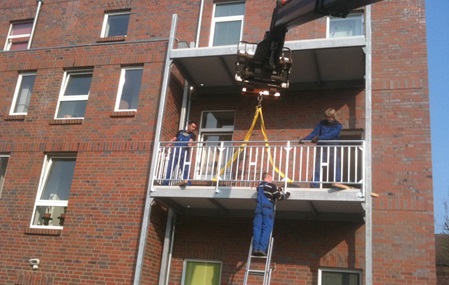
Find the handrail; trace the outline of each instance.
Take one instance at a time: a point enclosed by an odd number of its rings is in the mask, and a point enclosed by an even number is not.
[[[242,141],[221,141],[193,142],[190,148],[182,148],[182,152],[188,149],[189,155],[184,155],[182,159],[173,159],[174,146],[168,145],[172,142],[159,142],[158,151],[155,157],[156,165],[152,183],[174,185],[183,179],[184,170],[188,169],[189,175],[188,179],[192,184],[211,186],[216,186],[217,192],[220,186],[252,187],[261,181],[263,172],[272,173],[274,183],[283,183],[285,188],[289,187],[302,188],[326,188],[338,183],[361,189],[361,193],[364,197],[364,140],[336,140],[332,141],[319,141],[316,145],[307,141],[303,144],[290,141],[272,141],[268,143],[264,141],[253,141],[242,143]],[[167,177],[167,173],[171,173],[171,177]]]

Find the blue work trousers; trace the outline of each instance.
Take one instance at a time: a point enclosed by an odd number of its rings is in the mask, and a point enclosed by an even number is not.
[[[315,163],[314,180],[312,181],[319,182],[331,181],[337,182],[341,182],[341,167],[340,150],[332,147],[328,148],[329,147],[318,147],[316,152]],[[322,167],[322,163],[327,163],[329,171],[329,177],[327,177],[327,174]],[[312,183],[311,186],[313,188],[318,188],[320,184],[316,183]],[[322,178],[320,175],[323,170]],[[335,168],[335,177],[333,176],[334,172]],[[327,155],[329,151],[329,156]]]
[[[167,167],[166,175],[166,179],[177,179],[177,177],[172,177],[172,174],[177,172],[175,170],[179,169],[183,174],[183,180],[187,180],[189,176],[190,164],[185,165],[190,159],[189,150],[183,147],[175,147],[170,157]],[[170,181],[170,180],[166,180],[163,184],[168,185]]]
[[[255,210],[255,214],[253,222],[253,252],[260,251],[267,253],[269,241],[273,229],[274,223],[274,205],[268,201],[263,203],[258,203]]]

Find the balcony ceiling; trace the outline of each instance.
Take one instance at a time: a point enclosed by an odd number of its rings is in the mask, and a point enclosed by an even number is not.
[[[293,66],[290,77],[290,91],[323,88],[339,88],[364,87],[365,63],[365,36],[356,37],[294,41],[286,42],[285,46],[292,50]],[[175,49],[171,51],[171,58],[176,66],[180,69],[183,74],[196,89],[198,94],[212,94],[217,93],[240,92],[241,87],[234,82],[234,77],[237,46],[225,46],[223,47],[191,48]]]
[[[253,216],[255,204],[256,191],[252,188],[236,187],[228,187],[220,188],[218,193],[214,187],[194,186],[190,186],[182,188],[177,186],[157,186],[152,189],[151,197],[161,202],[181,214],[207,216],[224,216],[247,217]],[[341,190],[325,188],[321,189],[299,188],[292,188],[288,190],[292,195],[288,200],[280,201],[277,205],[277,210],[276,217],[286,219],[332,220],[341,221],[353,221],[362,222],[364,215],[363,203],[364,199],[360,197],[360,189]]]

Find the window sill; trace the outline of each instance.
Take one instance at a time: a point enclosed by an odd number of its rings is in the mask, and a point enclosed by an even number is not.
[[[32,235],[38,235],[55,236],[60,236],[62,233],[62,229],[50,229],[32,228],[28,228],[25,230],[25,234]]]
[[[53,119],[51,120],[50,121],[50,125],[66,125],[81,124],[83,123],[83,119]]]
[[[24,121],[26,117],[26,115],[9,115],[4,118],[4,121]]]
[[[121,117],[135,117],[135,116],[137,112],[135,111],[115,111],[109,116],[114,118]]]
[[[119,36],[103,37],[98,39],[97,42],[99,43],[106,42],[110,42],[125,41],[126,39],[126,35],[121,35],[123,36]]]

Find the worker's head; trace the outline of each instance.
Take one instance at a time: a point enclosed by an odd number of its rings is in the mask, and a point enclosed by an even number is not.
[[[331,108],[330,108],[325,111],[325,118],[326,118],[328,122],[332,122],[334,121],[336,117],[336,113],[335,109]]]
[[[187,130],[188,132],[192,132],[196,130],[197,128],[197,123],[194,121],[190,120],[188,123]]]
[[[262,176],[263,181],[271,183],[272,181],[272,175],[270,173],[266,172],[264,172]]]

